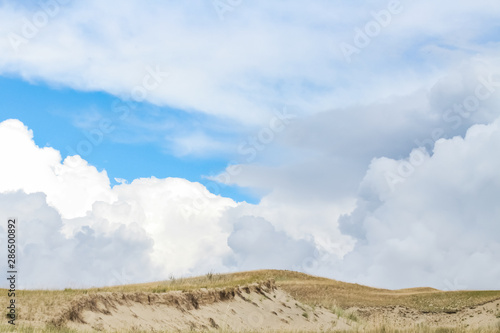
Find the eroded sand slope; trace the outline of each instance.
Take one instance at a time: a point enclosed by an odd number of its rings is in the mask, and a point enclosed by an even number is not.
[[[276,288],[273,280],[242,287],[209,290],[203,289],[194,292],[142,293],[103,293],[96,295],[83,296],[74,301],[71,306],[53,319],[54,324],[83,330],[88,329],[117,331],[134,329],[145,330],[210,330],[225,329],[233,331],[255,330],[259,331],[270,330],[299,330],[318,331],[336,329],[350,329],[352,324],[348,319],[341,318],[327,309],[319,307],[313,308],[298,302],[285,292]]]

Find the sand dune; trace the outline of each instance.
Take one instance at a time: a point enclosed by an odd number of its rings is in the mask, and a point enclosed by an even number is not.
[[[397,290],[380,289],[317,277],[290,271],[265,270],[230,274],[210,274],[206,276],[142,284],[80,290],[48,291],[22,291],[19,298],[20,312],[18,324],[28,328],[24,331],[71,332],[75,331],[148,332],[218,331],[227,332],[332,332],[336,331],[371,332],[421,331],[426,332],[500,332],[500,291],[457,291],[445,292],[430,288],[417,288]],[[0,331],[7,331],[7,326],[0,326]]]
[[[270,281],[241,287],[208,290],[204,289],[192,292],[173,291],[160,294],[137,293],[133,294],[107,293],[82,297],[74,302],[68,310],[53,320],[55,324],[77,329],[112,330],[120,331],[130,329],[149,331],[184,331],[197,330],[201,331],[222,329],[232,331],[240,331],[252,329],[260,331],[275,330],[285,330],[322,331],[333,329],[349,329],[348,319],[340,318],[326,308],[308,306],[297,301],[288,294],[275,286],[274,281]]]

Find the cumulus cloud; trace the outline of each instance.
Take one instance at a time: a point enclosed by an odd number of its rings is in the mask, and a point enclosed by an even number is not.
[[[342,230],[357,240],[356,248],[344,258],[340,276],[358,282],[393,288],[400,288],[419,285],[428,285],[440,288],[494,288],[498,290],[500,273],[497,254],[500,249],[500,244],[496,236],[500,231],[498,220],[500,212],[497,200],[500,196],[500,180],[498,173],[500,162],[497,152],[500,147],[500,118],[490,124],[472,126],[465,135],[437,141],[431,155],[419,148],[414,150],[407,159],[397,160],[386,158],[374,159],[360,187],[360,193],[356,210],[340,219]]]
[[[100,172],[94,167],[89,165],[78,156],[67,158],[63,163],[59,151],[49,147],[41,148],[37,147],[33,140],[33,133],[18,120],[11,119],[0,123],[0,155],[9,163],[2,163],[0,175],[1,191],[13,191],[21,189],[28,193],[44,192],[47,196],[47,201],[58,209],[63,216],[68,218],[80,216],[90,209],[94,201],[110,201],[114,199],[110,189],[109,180],[105,171]]]
[[[226,241],[233,252],[232,256],[226,259],[229,265],[236,262],[238,270],[269,269],[288,269],[314,255],[315,247],[310,241],[293,239],[283,232],[277,231],[273,225],[262,218],[246,216],[237,220],[234,224],[233,231]]]
[[[317,252],[306,264],[308,272],[390,288],[429,285],[440,288],[499,288],[493,281],[497,277],[494,272],[482,281],[472,279],[474,274],[455,277],[443,262],[443,269],[424,260],[433,251],[441,254],[454,248],[457,238],[448,238],[437,248],[429,247],[430,252],[419,253],[421,244],[426,244],[425,237],[440,239],[439,233],[445,233],[445,229],[438,231],[412,230],[412,222],[431,215],[439,222],[461,220],[468,216],[470,225],[464,229],[462,237],[473,229],[480,243],[481,234],[492,231],[475,225],[474,214],[481,215],[483,210],[490,212],[491,223],[495,223],[496,210],[492,202],[493,195],[483,199],[492,209],[474,203],[477,196],[468,186],[478,173],[485,177],[495,177],[494,173],[486,174],[474,169],[474,161],[483,160],[485,165],[495,150],[493,139],[476,151],[473,147],[462,150],[448,146],[446,156],[439,165],[434,161],[444,153],[443,143],[465,140],[464,147],[475,144],[470,134],[479,129],[494,127],[495,121],[500,115],[500,79],[498,63],[495,59],[472,58],[469,62],[462,64],[429,87],[405,96],[398,96],[376,103],[342,109],[334,109],[295,121],[275,137],[275,141],[258,152],[257,163],[241,163],[239,173],[231,173],[235,166],[228,168],[224,174],[229,183],[245,186],[255,186],[269,191],[258,206],[249,207],[249,211],[270,221],[279,229],[299,238],[303,235],[313,235]],[[401,186],[420,177],[418,173],[432,166],[437,174],[418,181],[414,190],[401,191]],[[398,246],[409,247],[404,251],[391,249],[393,234],[400,229]],[[466,215],[460,215],[460,206],[462,201],[468,201],[470,210]],[[459,265],[461,256],[474,251],[472,246],[467,250],[456,254],[454,265]],[[441,205],[443,200],[453,201],[458,207]],[[456,179],[448,178],[459,171],[463,175]],[[412,238],[412,233],[419,231],[421,239]],[[456,225],[452,223],[448,232],[452,233]],[[404,262],[404,265],[394,266],[394,262]],[[488,185],[490,189],[496,187],[493,182]],[[350,241],[341,235],[351,235]],[[449,185],[454,188],[444,193]],[[354,240],[357,248],[352,252]],[[397,274],[398,270],[409,274]]]
[[[87,225],[70,238],[66,238],[61,232],[64,222],[57,210],[47,204],[46,197],[43,193],[26,194],[20,191],[7,193],[0,193],[0,217],[3,222],[12,217],[17,217],[16,229],[17,233],[17,267],[19,274],[19,288],[47,288],[82,287],[130,283],[134,281],[159,279],[160,272],[151,261],[149,254],[153,249],[153,241],[140,227],[136,226],[126,228],[121,227],[105,232],[98,232]],[[6,222],[0,226],[0,237],[6,241]],[[2,263],[2,269],[6,271],[5,263]]]
[[[226,258],[226,265],[232,269],[269,268],[273,266],[285,269],[291,269],[312,274],[334,277],[333,264],[353,249],[354,241],[348,236],[342,235],[339,230],[337,220],[341,215],[351,210],[353,206],[352,202],[329,203],[308,201],[300,202],[282,200],[278,197],[270,194],[257,205],[241,203],[236,207],[228,211],[224,218],[232,221],[233,229],[228,239],[228,243],[232,251]],[[262,249],[266,249],[266,256],[262,255]]]
[[[466,62],[454,68],[427,87],[423,85],[419,90],[405,95],[397,95],[371,103],[343,108],[335,108],[296,119],[275,135],[269,144],[263,144],[257,149],[253,163],[245,162],[248,155],[240,154],[237,159],[243,171],[234,174],[229,167],[224,174],[231,177],[220,177],[231,184],[268,190],[281,200],[297,202],[312,201],[338,202],[354,196],[373,157],[401,158],[408,155],[414,148],[421,146],[431,150],[436,140],[465,134],[468,128],[475,124],[486,124],[500,116],[500,63],[493,57],[471,57]],[[481,98],[476,97],[477,92]]]
[[[312,217],[303,206],[289,216],[297,215],[283,224],[281,211],[285,206],[239,204],[230,199],[212,194],[203,185],[178,178],[143,178],[111,187],[105,171],[99,172],[78,156],[71,156],[62,161],[59,152],[52,148],[39,148],[34,141],[32,132],[18,120],[6,120],[0,124],[0,152],[7,162],[0,165],[1,220],[16,216],[19,221],[20,273],[23,277],[23,287],[34,288],[80,287],[139,282],[163,279],[171,275],[192,275],[215,271],[273,267],[303,269],[301,263],[308,258],[313,258],[318,249],[329,252],[332,241],[343,238],[338,232],[327,236],[322,232],[336,228],[320,226],[322,219],[310,222],[307,228],[303,223]],[[268,252],[267,260],[262,259],[263,251]],[[7,237],[2,226],[0,237]]]
[[[116,283],[128,283],[163,278],[169,274],[187,274],[202,273],[212,269],[223,270],[222,258],[229,250],[226,240],[232,226],[222,223],[220,217],[227,209],[236,205],[233,200],[214,195],[200,184],[177,178],[158,179],[154,178],[136,179],[130,184],[122,184],[111,188],[105,171],[99,172],[78,156],[69,157],[62,161],[59,152],[52,148],[40,148],[33,142],[33,134],[19,120],[8,120],[0,123],[0,153],[7,163],[2,163],[0,169],[3,219],[12,216],[20,219],[20,243],[24,274],[23,280],[28,287],[107,284]],[[124,261],[115,258],[123,255]],[[42,271],[45,264],[48,270]]]
[[[200,184],[174,178],[161,179],[149,178],[109,187],[109,180],[86,163],[80,164],[82,175],[93,178],[81,183],[78,173],[62,179],[76,185],[66,200],[79,200],[80,188],[95,182],[110,195],[101,201],[97,190],[89,209],[84,212],[65,213],[66,201],[49,200],[49,194],[60,180],[59,168],[65,168],[66,162],[56,158],[41,158],[36,166],[26,172],[14,157],[21,155],[29,161],[38,156],[59,156],[54,149],[36,147],[31,132],[19,121],[9,120],[0,124],[3,157],[13,165],[2,164],[1,174],[21,179],[24,172],[44,175],[46,181],[27,191],[23,182],[1,188],[2,219],[13,216],[20,219],[21,272],[25,272],[24,287],[53,287],[98,285],[139,282],[163,278],[169,275],[189,275],[215,271],[275,267],[294,269],[367,284],[393,288],[426,285],[443,288],[497,288],[498,274],[495,255],[500,246],[494,236],[499,232],[495,218],[500,215],[495,199],[500,196],[497,172],[500,162],[494,153],[500,146],[500,119],[488,125],[473,125],[464,136],[438,140],[431,154],[422,148],[415,148],[406,159],[398,160],[385,157],[373,160],[361,184],[355,210],[352,201],[328,202],[320,200],[290,201],[272,192],[257,205],[240,203],[212,194]],[[116,261],[117,254],[134,260]],[[477,276],[479,269],[488,273]]]

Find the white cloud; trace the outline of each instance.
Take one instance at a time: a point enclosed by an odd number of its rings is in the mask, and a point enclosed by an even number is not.
[[[137,179],[130,183],[109,188],[109,179],[84,162],[67,174],[53,171],[71,167],[62,162],[56,149],[35,147],[31,132],[20,121],[8,120],[0,124],[1,151],[9,165],[3,163],[0,172],[5,181],[0,189],[2,196],[2,219],[15,215],[22,221],[19,237],[22,246],[26,287],[55,286],[86,286],[94,284],[130,283],[176,275],[202,274],[206,272],[277,266],[369,284],[394,288],[423,285],[445,288],[453,281],[468,288],[497,288],[498,272],[494,269],[497,252],[500,246],[494,236],[499,232],[496,219],[500,214],[495,199],[500,196],[497,172],[500,161],[494,153],[500,148],[500,119],[489,125],[476,125],[470,128],[465,138],[440,139],[432,156],[422,154],[418,167],[401,182],[395,182],[393,192],[386,178],[387,172],[397,173],[401,161],[380,157],[372,162],[361,185],[357,207],[349,217],[341,218],[341,229],[355,238],[341,234],[337,221],[341,215],[352,211],[353,203],[347,196],[344,201],[281,195],[280,191],[270,193],[258,205],[238,204],[230,199],[211,194],[204,186],[181,179]],[[73,185],[64,198],[49,199],[61,182]],[[116,260],[117,252],[146,263],[144,267]],[[89,209],[84,211],[71,201],[81,197],[91,203]],[[272,254],[262,261],[258,259],[263,248]],[[26,170],[21,162],[38,161]],[[42,272],[43,263],[50,260],[49,269]],[[109,195],[104,200],[100,199],[102,188]],[[142,268],[149,272],[147,276],[138,273]],[[480,276],[473,273],[479,270],[488,272]],[[28,177],[32,182],[23,182],[23,177]],[[52,273],[57,274],[57,279],[51,279]],[[353,251],[353,239],[358,242]],[[288,255],[279,262],[285,251]],[[9,184],[9,178],[18,180]]]
[[[135,281],[160,279],[159,270],[152,264],[149,254],[152,250],[153,241],[142,229],[137,227],[119,228],[103,233],[89,227],[85,227],[71,238],[66,238],[59,230],[65,225],[59,213],[47,204],[44,193],[27,194],[20,192],[0,193],[0,218],[3,222],[12,217],[17,217],[17,259],[20,288],[46,288],[83,287],[114,284],[123,284]],[[0,236],[4,241],[7,236],[4,222],[0,227]],[[1,267],[6,272],[6,264],[2,263]]]
[[[212,269],[223,270],[222,257],[229,252],[226,240],[232,228],[228,223],[222,223],[221,216],[228,209],[237,205],[232,200],[213,195],[200,184],[177,178],[157,179],[136,179],[130,184],[122,184],[111,188],[105,171],[99,172],[77,156],[69,157],[62,163],[58,151],[51,148],[38,148],[33,141],[32,134],[19,120],[8,120],[0,123],[0,153],[7,162],[0,165],[0,193],[4,193],[2,212],[4,221],[8,216],[18,217],[21,222],[19,238],[24,251],[23,257],[25,274],[23,278],[28,287],[51,287],[75,284],[85,285],[135,282],[165,277],[169,274],[201,274]],[[115,261],[117,255],[134,258],[134,263],[125,265],[122,261]],[[140,275],[140,261],[144,261],[144,271],[153,273]],[[45,261],[49,268],[44,274],[41,270]],[[116,274],[130,276],[117,281]],[[50,280],[51,274],[57,274],[57,278]],[[107,273],[103,275],[100,271],[106,269]],[[88,272],[81,271],[88,267]]]
[[[230,224],[222,223],[221,217],[229,208],[237,206],[233,200],[211,194],[203,185],[176,178],[158,179],[136,179],[129,185],[122,185],[114,187],[114,192],[118,194],[119,201],[128,203],[131,207],[129,214],[133,216],[140,215],[141,225],[155,241],[155,250],[152,256],[154,262],[161,263],[166,271],[170,270],[179,274],[185,274],[197,272],[201,274],[212,269],[222,270],[221,257],[229,251],[226,240],[231,228]],[[95,209],[109,209],[110,215],[115,213],[113,207],[106,206]]]
[[[244,153],[236,158],[243,171],[229,180],[231,184],[255,187],[269,191],[258,205],[243,204],[210,194],[202,185],[179,179],[140,179],[111,188],[106,171],[100,171],[75,155],[64,160],[56,149],[36,147],[30,131],[18,120],[0,122],[0,156],[9,162],[0,164],[0,191],[4,196],[4,208],[32,226],[46,222],[46,231],[53,235],[26,253],[34,273],[25,283],[32,286],[51,281],[48,275],[30,281],[52,254],[58,258],[52,269],[61,276],[60,285],[82,275],[85,284],[100,283],[91,277],[107,266],[116,272],[105,275],[103,283],[116,282],[116,274],[140,280],[136,267],[112,260],[129,245],[138,261],[147,258],[152,277],[259,266],[257,241],[239,242],[243,235],[253,235],[274,254],[262,265],[273,265],[283,252],[270,244],[279,244],[291,254],[281,264],[310,272],[388,287],[426,285],[441,287],[457,277],[465,287],[497,287],[498,272],[485,266],[493,264],[498,245],[490,236],[499,231],[493,221],[500,215],[493,202],[499,188],[495,178],[498,124],[472,127],[465,139],[451,137],[464,134],[473,125],[490,123],[499,116],[498,90],[467,117],[448,111],[474,94],[480,79],[498,72],[498,44],[493,37],[500,4],[487,0],[404,3],[404,11],[348,65],[339,49],[339,43],[352,41],[356,29],[372,19],[370,12],[387,8],[387,2],[374,0],[360,10],[359,4],[321,1],[305,6],[303,1],[288,1],[286,6],[270,1],[246,1],[220,20],[210,1],[145,5],[138,1],[123,1],[120,6],[93,0],[60,6],[60,12],[15,51],[7,38],[0,39],[0,73],[82,90],[104,91],[125,98],[143,91],[148,102],[208,114],[221,123],[235,125],[222,140],[214,127],[189,133],[181,130],[163,138],[169,151],[182,155],[229,150],[237,128],[246,133],[257,126],[268,126],[273,111],[287,105],[296,111],[297,119],[250,161]],[[116,131],[116,141],[157,141],[159,135],[177,124],[134,114],[127,119],[130,131]],[[402,183],[394,184],[395,193],[386,182],[386,171],[398,172],[400,160],[425,139],[429,148],[440,138],[435,152]],[[0,9],[0,35],[19,34],[38,8],[4,3]],[[99,114],[79,118],[78,125],[89,130],[99,118]],[[154,70],[162,72],[154,89],[140,90],[150,83]],[[71,259],[77,257],[91,266],[87,274]],[[339,216],[352,212],[341,220],[341,230],[355,237],[351,239],[339,232]],[[34,234],[28,233],[24,242],[38,244]],[[477,278],[476,270],[492,272]],[[9,203],[17,201],[20,207],[10,209]],[[356,249],[351,252],[354,238],[358,241]],[[92,261],[102,251],[101,261]]]
[[[374,159],[361,185],[357,208],[352,214],[341,219],[342,230],[352,235],[358,242],[353,252],[347,255],[341,266],[341,277],[358,282],[392,288],[398,288],[421,285],[428,285],[439,288],[450,288],[450,281],[457,281],[463,287],[500,289],[500,271],[497,254],[500,249],[500,243],[495,235],[500,232],[498,199],[500,195],[500,179],[498,175],[500,159],[496,153],[500,148],[500,118],[489,125],[476,125],[470,128],[464,138],[456,137],[437,141],[432,156],[424,156],[411,172],[404,174],[397,173],[399,166],[411,160],[394,160],[386,158]],[[394,183],[389,175],[399,176]],[[411,154],[422,154],[417,149]]]
[[[110,202],[115,199],[110,189],[109,180],[105,171],[100,172],[94,167],[89,165],[78,156],[68,157],[63,163],[59,151],[49,147],[41,148],[37,147],[33,140],[33,132],[29,130],[18,120],[11,119],[0,123],[0,155],[7,161],[0,166],[0,182],[2,191],[15,191],[21,189],[27,193],[45,192],[47,196],[47,202],[57,208],[63,217],[69,218],[84,215],[96,200]]]
[[[263,217],[279,229],[298,239],[313,236],[317,253],[305,262],[308,272],[390,288],[429,285],[440,288],[450,288],[449,281],[455,281],[452,271],[424,259],[433,251],[443,258],[447,248],[460,247],[459,240],[451,238],[442,244],[443,248],[433,248],[429,243],[433,238],[440,239],[433,229],[427,230],[427,222],[421,227],[411,227],[412,221],[434,214],[433,223],[444,223],[455,218],[452,207],[441,206],[440,196],[459,202],[478,195],[467,187],[477,174],[486,177],[494,177],[495,173],[475,170],[473,161],[483,160],[486,166],[495,149],[493,140],[480,149],[450,150],[442,165],[436,165],[437,156],[415,148],[422,146],[432,151],[435,141],[441,139],[438,144],[460,141],[471,126],[466,142],[471,142],[471,134],[484,126],[500,116],[499,86],[500,77],[496,60],[471,60],[457,68],[427,89],[405,96],[395,97],[382,102],[344,109],[335,109],[296,121],[276,137],[276,144],[258,153],[257,163],[240,165],[241,172],[230,176],[228,183],[265,189],[269,192],[257,206],[250,206],[247,214]],[[485,92],[484,80],[494,82],[494,92],[466,116],[456,111],[451,112],[456,104],[462,104],[476,95],[477,87],[481,87],[480,92]],[[392,184],[397,189],[403,174],[409,180],[419,179],[417,173],[434,166],[436,176],[420,181],[419,189],[392,192]],[[462,274],[455,284],[470,288],[499,288],[493,281],[498,276],[493,272],[486,279],[473,281],[474,274]],[[491,222],[500,215],[495,210],[471,202],[467,216],[481,215],[483,210],[491,212]],[[462,254],[467,261],[473,251],[472,247],[456,254],[454,265],[458,265]],[[340,224],[342,233],[353,236],[351,241],[338,232],[338,216],[350,214],[349,218],[343,217]],[[435,190],[435,184],[451,183],[455,188],[443,194],[445,184]],[[476,228],[478,243],[489,229]],[[463,175],[456,179],[448,179],[457,171]],[[407,163],[417,166],[415,173],[408,169]],[[430,252],[418,252],[422,243]],[[353,240],[357,240],[357,249],[346,255],[353,248]],[[497,189],[495,183],[490,181],[489,189]],[[400,261],[406,263],[397,267],[391,263]],[[407,274],[396,274],[400,266]],[[398,230],[397,239],[393,241],[392,234]],[[455,164],[445,167],[446,160]],[[364,227],[373,221],[373,227]],[[492,206],[491,199],[484,202]],[[346,254],[345,261],[338,260]],[[404,254],[396,258],[398,251]],[[374,243],[365,247],[367,241]],[[475,228],[472,219],[470,228]],[[487,185],[475,184],[479,188]]]
[[[276,200],[298,203],[309,202],[342,202],[353,198],[373,158],[384,157],[398,159],[409,154],[415,147],[423,146],[430,150],[437,139],[462,135],[474,124],[486,124],[500,116],[500,67],[498,61],[492,58],[473,58],[438,79],[434,84],[407,95],[395,96],[372,103],[344,108],[336,108],[295,120],[274,136],[274,141],[255,151],[253,161],[247,162],[248,155],[241,154],[235,159],[239,164],[240,173],[231,172],[230,168],[220,178],[230,184],[263,189],[271,193]],[[478,101],[477,108],[469,112],[464,105],[477,94],[478,88],[481,94],[492,90],[488,97]],[[461,111],[456,111],[456,105],[461,105]]]
[[[233,231],[226,241],[233,251],[232,255],[225,260],[230,267],[233,262],[238,270],[273,269],[288,269],[295,266],[309,257],[314,256],[315,246],[309,241],[303,240],[296,240],[291,238],[283,232],[276,231],[273,225],[262,218],[246,216],[239,219],[235,222]]]
[[[339,216],[341,212],[333,207],[325,210],[318,206],[317,221],[307,220],[314,217],[303,206],[283,216],[286,205],[264,203],[258,206],[241,203],[212,194],[203,185],[178,178],[143,178],[111,187],[105,171],[100,172],[76,155],[62,162],[58,151],[52,148],[40,148],[35,145],[32,132],[18,120],[8,120],[0,123],[0,154],[10,163],[2,163],[0,167],[1,183],[0,189],[2,220],[12,216],[20,219],[19,242],[23,265],[20,270],[23,275],[24,287],[72,287],[139,282],[165,278],[170,275],[184,275],[203,274],[209,271],[222,271],[278,265],[283,268],[304,269],[299,265],[306,258],[310,258],[318,251],[337,254],[337,249],[328,248],[343,238],[336,230],[333,216]],[[259,262],[261,248],[273,248],[274,255],[266,262]],[[251,232],[256,236],[245,245],[237,239]],[[320,225],[328,214],[333,224],[327,227]],[[6,237],[4,228],[1,237]],[[334,233],[325,236],[325,231]],[[117,255],[124,260],[116,260]]]
[[[213,139],[207,135],[201,132],[197,132],[185,136],[173,138],[171,145],[174,154],[178,156],[185,156],[189,155],[202,156],[212,156],[223,151],[228,151],[228,145],[221,142]]]
[[[347,64],[339,48],[340,42],[352,42],[356,27],[363,27],[372,17],[370,13],[387,8],[387,1],[375,1],[362,8],[357,4],[321,1],[313,5],[296,0],[287,2],[286,6],[265,1],[248,2],[227,13],[227,20],[221,21],[210,1],[193,1],[189,3],[158,3],[146,5],[139,1],[129,0],[118,6],[97,1],[73,2],[60,6],[59,12],[35,29],[33,36],[14,49],[8,38],[1,38],[0,72],[19,75],[28,80],[40,80],[81,90],[105,91],[120,96],[130,96],[136,87],[142,85],[150,67],[169,74],[156,89],[146,90],[146,100],[156,104],[173,106],[185,110],[196,110],[213,115],[237,119],[245,123],[263,123],[274,108],[290,105],[308,114],[324,111],[333,105],[348,106],[361,100],[371,102],[397,93],[408,94],[473,54],[491,52],[496,47],[486,39],[484,45],[476,42],[491,33],[491,22],[497,21],[498,4],[485,0],[470,4],[450,1],[440,2],[424,1],[417,4],[403,2],[404,11],[376,37],[351,65]],[[14,34],[23,37],[23,29],[41,9],[35,6],[26,9],[5,2],[0,9],[0,35],[8,37]],[[408,61],[409,51],[416,57]],[[452,14],[455,20],[447,20]]]

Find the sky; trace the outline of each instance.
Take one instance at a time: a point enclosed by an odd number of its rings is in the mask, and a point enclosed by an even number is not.
[[[494,0],[460,1],[333,1],[195,0],[187,2],[126,0],[118,2],[63,0],[21,1],[1,0],[0,7],[0,219],[0,242],[7,242],[7,218],[17,217],[20,288],[78,288],[154,281],[177,277],[260,269],[288,269],[350,282],[391,289],[427,286],[445,290],[468,289],[500,289],[500,81],[500,3]]]

